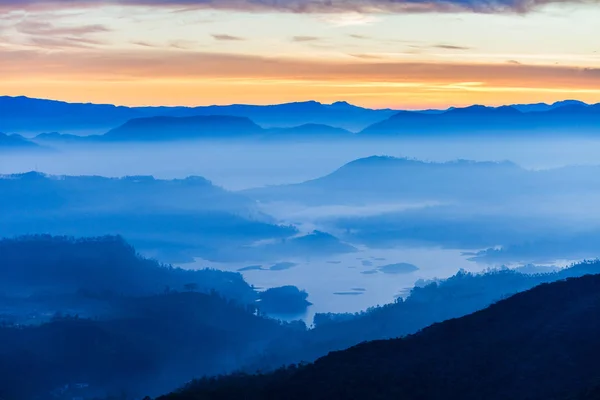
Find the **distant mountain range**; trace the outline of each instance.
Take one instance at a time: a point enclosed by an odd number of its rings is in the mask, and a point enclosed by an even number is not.
[[[277,225],[273,218],[261,212],[253,201],[243,196],[225,190],[200,177],[189,177],[185,179],[165,180],[155,179],[150,176],[135,176],[120,178],[108,178],[96,176],[52,176],[31,172],[30,173],[0,176],[0,236],[9,237],[26,234],[41,233],[68,235],[119,233],[138,245],[143,251],[176,261],[190,261],[190,251],[197,252],[192,256],[201,256],[207,259],[229,257],[240,254],[231,249],[250,245],[259,240],[279,239],[296,235],[297,231],[294,227]]]
[[[119,107],[111,105],[80,104],[49,100],[35,99],[24,97],[6,97],[0,97],[0,131],[22,133],[35,133],[53,131],[59,131],[67,133],[76,132],[80,134],[102,133],[133,118],[145,116],[136,110],[126,107]]]
[[[101,134],[133,119],[155,117],[233,116],[248,118],[265,128],[278,127],[291,127],[306,124],[322,124],[354,131],[358,131],[374,123],[394,115],[396,111],[388,109],[376,110],[354,106],[344,102],[325,104],[313,101],[290,103],[275,105],[240,105],[185,107],[127,107],[108,105],[69,103],[59,101],[6,96],[0,98],[0,131],[23,133],[33,133],[55,131],[66,133],[89,134]]]
[[[314,211],[314,222],[327,232],[336,232],[341,240],[373,248],[409,246],[428,246],[473,251],[468,256],[473,261],[495,265],[502,263],[552,263],[558,260],[578,260],[597,256],[600,233],[600,220],[596,205],[599,198],[600,166],[582,165],[539,170],[525,169],[511,162],[487,162],[463,160],[444,162],[429,162],[412,159],[381,156],[372,156],[352,161],[324,176],[295,184],[275,185],[243,190],[241,193],[260,202],[265,209],[283,204]]]
[[[262,128],[247,118],[243,117],[219,116],[195,116],[191,117],[155,117],[135,119],[129,121],[123,125],[106,133],[102,138],[109,141],[116,140],[148,141],[157,140],[167,140],[171,139],[180,140],[216,138],[235,138],[255,136],[263,132]]]
[[[565,101],[560,101],[550,104],[546,103],[524,104],[518,104],[512,105],[512,107],[522,112],[539,112],[548,111],[557,108],[565,106],[587,106],[588,104],[581,101],[575,100],[563,100]]]
[[[0,236],[9,237],[26,234],[43,233],[66,235],[100,235],[110,233],[118,233],[129,239],[147,254],[168,259],[172,262],[184,262],[199,257],[213,261],[274,261],[287,257],[320,256],[351,252],[357,250],[327,233],[317,231],[301,236],[295,226],[278,224],[274,218],[262,212],[253,200],[243,195],[225,190],[198,176],[169,180],[156,179],[151,176],[132,176],[120,178],[109,178],[97,176],[54,176],[31,172],[23,174],[0,175]]]
[[[374,124],[361,131],[359,135],[367,137],[442,135],[450,133],[463,134],[475,133],[480,134],[522,134],[541,133],[546,134],[559,133],[580,134],[600,132],[600,104],[592,105],[576,102],[568,102],[562,105],[550,106],[541,105],[527,106],[514,106],[488,107],[477,105],[464,108],[453,108],[441,113],[425,113],[409,111],[402,111],[383,121]],[[533,111],[527,113],[528,107]]]
[[[27,206],[40,212],[50,208],[63,212],[85,212],[114,210],[130,212],[135,211],[142,212],[150,210],[155,212],[173,209],[180,211],[193,210],[233,212],[251,218],[267,218],[256,210],[256,207],[250,199],[227,191],[200,177],[194,176],[183,179],[165,180],[156,179],[151,176],[131,176],[120,178],[111,178],[96,176],[59,176],[47,175],[35,172],[23,173],[25,174],[0,175],[0,187],[3,194],[0,203],[5,211],[17,212]]]
[[[346,129],[356,131],[395,114],[396,110],[386,109],[372,109],[360,107],[344,102],[336,102],[332,104],[325,104],[314,101],[308,101],[269,105],[243,105],[239,104],[222,106],[218,105],[195,107],[144,107],[135,109],[149,115],[180,116],[221,115],[245,117],[266,128],[275,127],[292,127],[305,124],[314,124],[329,125]]]
[[[452,202],[460,199],[472,201],[484,198],[489,201],[505,199],[508,186],[512,191],[520,187],[523,193],[539,192],[544,193],[558,186],[580,185],[582,187],[597,181],[592,174],[599,169],[592,167],[581,167],[579,180],[586,180],[586,183],[566,179],[560,170],[535,172],[526,170],[511,162],[481,162],[466,160],[459,160],[447,162],[433,162],[385,156],[373,156],[355,160],[346,164],[329,174],[319,178],[295,184],[280,185],[249,189],[242,192],[246,195],[262,202],[291,201],[314,205],[335,204],[385,204],[397,202],[418,201]]]
[[[269,139],[273,140],[280,139],[291,139],[300,140],[305,138],[308,139],[322,138],[327,139],[337,139],[350,138],[354,136],[354,133],[342,128],[333,127],[328,125],[318,124],[306,124],[288,128],[273,128],[268,130],[265,139]]]
[[[76,104],[22,97],[0,97],[0,131],[23,133],[54,132],[39,134],[34,141],[41,142],[129,141],[184,140],[210,138],[253,138],[276,139],[329,138],[373,138],[433,135],[440,134],[510,134],[535,133],[586,134],[600,132],[600,104],[590,105],[579,101],[569,100],[552,104],[538,104],[489,107],[478,105],[462,108],[450,108],[446,110],[399,111],[388,109],[376,110],[359,107],[343,102],[324,104],[313,101],[266,106],[246,105],[191,107],[118,107],[110,105]]]
[[[30,141],[19,135],[15,134],[8,135],[0,132],[0,151],[4,150],[25,149],[29,150],[36,149],[42,149],[39,145],[35,143]]]
[[[36,142],[49,145],[58,143],[69,144],[132,142],[180,141],[189,140],[216,140],[247,139],[271,141],[280,140],[350,139],[355,137],[355,134],[347,130],[320,124],[306,124],[289,128],[272,128],[266,129],[261,127],[248,118],[244,117],[220,116],[215,115],[211,116],[175,117],[159,117],[137,118],[128,121],[124,124],[101,135],[80,136],[71,134],[45,133],[38,135],[32,139]]]

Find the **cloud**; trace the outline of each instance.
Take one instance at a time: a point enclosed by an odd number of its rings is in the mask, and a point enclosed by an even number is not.
[[[321,38],[313,36],[296,36],[292,37],[292,39],[293,42],[312,42],[321,40]]]
[[[370,54],[349,54],[350,56],[361,59],[373,60],[374,59],[382,59],[383,57],[378,55]]]
[[[77,101],[146,105],[259,103],[264,104],[312,99],[333,103],[341,98],[354,103],[376,107],[440,108],[452,105],[551,102],[573,96],[595,104],[600,94],[600,70],[565,66],[496,64],[439,62],[400,62],[393,59],[363,59],[347,57],[331,59],[299,59],[185,51],[166,48],[93,49],[82,51],[78,49],[53,51],[37,50],[8,46],[0,54],[0,74],[3,92],[8,95],[21,95]],[[476,87],[468,82],[480,82]]]
[[[105,26],[100,24],[71,26],[67,25],[59,26],[41,19],[28,17],[12,25],[13,29],[20,35],[12,35],[11,39],[6,42],[19,42],[18,37],[20,36],[24,39],[20,42],[42,48],[49,49],[91,48],[97,45],[103,45],[107,42],[98,39],[95,35],[112,31]]]
[[[142,41],[136,41],[131,43],[134,44],[138,46],[154,48],[152,47],[161,47],[159,46],[148,42]]]
[[[192,49],[196,47],[197,47],[197,43],[193,41],[187,40],[174,40],[170,42],[169,42],[168,46],[175,49],[186,50]]]
[[[600,68],[583,68],[583,73],[585,73],[585,74],[600,78]]]
[[[320,61],[312,60],[244,55],[145,48],[137,50],[94,50],[63,52],[52,52],[28,50],[2,50],[0,61],[0,76],[11,81],[35,79],[70,80],[128,80],[132,81],[213,79],[250,82],[305,82],[309,84],[325,82],[329,85],[401,85],[415,82],[430,85],[451,85],[457,82],[482,82],[482,87],[515,87],[536,89],[561,88],[572,90],[587,90],[600,87],[600,69],[562,66],[509,64],[453,63],[402,62],[376,59],[354,54],[358,59]]]
[[[241,41],[245,40],[244,38],[236,36],[225,34],[213,34],[212,36],[215,40],[222,41]]]
[[[411,44],[407,46],[413,50],[409,51],[417,54],[422,52],[421,50],[431,49],[454,50],[458,50],[462,51],[471,50],[471,47],[457,45],[447,44],[424,44],[426,45],[421,44],[417,45],[418,44]],[[406,43],[412,43],[410,42],[403,42]]]
[[[173,40],[165,44],[161,44],[153,43],[145,41],[135,41],[130,43],[141,47],[148,48],[161,49],[165,49],[169,48],[183,50],[189,50],[194,48],[198,46],[196,42],[187,40]]]
[[[38,36],[40,37],[32,37],[29,42],[34,45],[44,48],[49,49],[67,49],[74,48],[89,49],[93,47],[90,45],[97,45],[104,44],[103,42],[90,39],[81,38],[75,37],[66,37],[62,38],[46,37]]]
[[[320,19],[327,23],[340,27],[363,25],[369,25],[377,21],[377,18],[372,15],[368,13],[363,13],[355,11],[345,12],[323,14],[320,17]]]
[[[268,11],[298,13],[358,13],[363,14],[398,13],[455,12],[493,13],[527,13],[538,9],[548,4],[584,4],[598,4],[599,0],[448,0],[444,1],[436,0],[83,0],[79,1],[69,0],[0,0],[0,8],[23,9],[38,7],[54,8],[58,7],[71,8],[80,8],[90,6],[103,6],[112,4],[125,5],[157,6],[175,8],[186,10],[199,8],[244,11]]]
[[[111,31],[106,26],[97,24],[77,26],[56,26],[48,22],[27,19],[15,25],[16,29],[21,33],[38,36],[59,36],[63,35],[82,36],[97,33],[102,33]]]
[[[454,45],[444,44],[439,44],[431,46],[432,47],[440,49],[451,50],[468,50],[472,49],[470,47]]]

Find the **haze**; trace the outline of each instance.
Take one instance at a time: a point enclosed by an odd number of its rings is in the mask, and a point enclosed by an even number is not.
[[[599,396],[600,323],[600,51],[598,40],[599,0],[0,0],[0,400],[116,400],[330,399],[596,400]]]

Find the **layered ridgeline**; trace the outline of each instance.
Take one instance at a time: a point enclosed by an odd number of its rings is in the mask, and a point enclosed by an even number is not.
[[[172,290],[183,291],[190,287],[197,291],[208,293],[214,290],[242,304],[253,303],[258,296],[249,284],[245,282],[240,274],[223,272],[215,270],[187,270],[176,268],[142,257],[121,236],[108,236],[77,239],[65,236],[31,235],[0,240],[0,292],[7,296],[25,297],[30,296],[50,296],[62,294],[87,294],[100,296],[147,295],[168,292]],[[88,314],[83,310],[75,309],[76,313],[83,315]],[[57,309],[53,311],[70,311]]]
[[[195,116],[191,117],[156,117],[133,119],[101,136],[82,138],[80,142],[90,141],[113,142],[129,141],[148,142],[156,141],[223,140],[249,139],[268,140],[336,139],[349,139],[356,135],[347,130],[320,124],[305,124],[294,127],[265,129],[246,117],[222,116]],[[46,135],[35,137],[40,141],[56,139],[66,141],[73,140],[71,135],[52,137]]]
[[[7,134],[0,132],[0,152],[12,150],[40,150],[43,148],[32,141],[28,140],[21,136],[16,134]]]
[[[323,137],[333,139],[346,138],[355,136],[366,138],[388,138],[418,135],[488,133],[515,134],[588,134],[600,130],[600,104],[590,105],[576,101],[566,101],[553,104],[509,105],[498,107],[473,106],[443,110],[410,111],[378,110],[359,107],[343,102],[324,104],[313,101],[264,106],[242,105],[193,107],[119,107],[111,105],[77,104],[21,97],[0,97],[0,131],[22,133],[59,132],[63,134],[43,134],[36,139],[41,142],[60,141],[171,140],[250,137],[283,138]],[[94,135],[83,140],[73,135]],[[360,132],[354,136],[349,132]]]
[[[374,156],[351,161],[329,174],[316,179],[300,183],[244,190],[243,194],[263,202],[298,202],[310,205],[330,205],[335,204],[358,205],[367,203],[374,204],[401,201],[407,202],[416,201],[446,201],[469,198],[480,198],[485,195],[489,197],[501,195],[504,191],[501,185],[511,181],[517,186],[526,186],[538,180],[529,177],[527,171],[510,162],[481,162],[462,160],[441,163],[385,156]]]
[[[123,124],[100,135],[79,136],[71,134],[63,134],[55,132],[40,134],[31,139],[38,143],[45,144],[114,144],[134,142],[143,143],[189,141],[215,141],[254,140],[270,142],[276,141],[329,140],[339,140],[352,139],[356,137],[354,133],[344,129],[321,124],[305,124],[293,127],[263,128],[247,117],[210,115],[208,116],[173,117],[158,116],[132,119]]]
[[[0,236],[10,236],[43,233],[58,235],[91,236],[110,234],[122,235],[145,254],[172,262],[192,262],[196,257],[212,261],[254,261],[277,262],[287,258],[322,256],[351,252],[356,250],[330,234],[320,231],[301,233],[293,226],[280,224],[272,217],[260,211],[255,201],[243,195],[225,190],[200,177],[169,180],[156,179],[150,176],[135,176],[120,178],[110,178],[95,176],[53,176],[33,172],[24,174],[0,176],[0,207],[4,212],[0,214]]]
[[[143,258],[130,246],[119,237],[76,239],[66,237],[29,236],[0,240],[0,398],[10,400],[104,398],[109,395],[126,396],[119,398],[138,399],[144,395],[167,391],[198,375],[209,375],[235,370],[261,354],[267,344],[276,339],[290,336],[305,329],[304,324],[284,324],[261,316],[259,295],[239,274],[210,270],[184,270]],[[284,288],[278,295],[279,306],[289,304],[296,308],[298,297],[306,299],[298,289],[292,292]]]
[[[284,324],[262,317],[263,307],[280,311],[285,304],[292,308],[307,307],[307,294],[297,288],[287,286],[258,293],[245,283],[240,275],[211,270],[188,271],[170,267],[141,257],[119,237],[82,239],[42,236],[30,236],[0,241],[0,275],[2,299],[0,314],[0,363],[0,394],[3,398],[26,400],[51,397],[94,399],[113,394],[130,400],[167,392],[193,378],[241,370],[253,372],[258,369],[265,371],[298,361],[311,361],[333,350],[340,350],[364,341],[396,337],[416,332],[430,324],[474,312],[502,298],[542,283],[600,271],[599,262],[582,263],[558,272],[530,275],[510,270],[492,271],[478,276],[462,272],[447,280],[419,283],[404,300],[353,315],[317,315],[314,329],[308,330],[303,323]]]
[[[597,339],[600,334],[600,275],[589,275],[584,277],[542,285],[499,302],[479,312],[431,326],[406,338],[364,343],[344,351],[332,353],[311,364],[279,370],[273,373],[252,376],[240,374],[213,379],[203,379],[192,383],[180,391],[160,398],[164,400],[221,399],[366,399],[491,399],[595,399],[600,393],[600,372],[595,365],[600,354],[600,345]]]
[[[429,113],[402,111],[383,121],[376,123],[360,132],[359,136],[370,137],[386,137],[419,135],[458,134],[490,134],[494,133],[504,135],[516,134],[520,135],[547,134],[592,134],[600,131],[600,104],[590,105],[579,102],[567,102],[556,106],[540,107],[513,106],[489,107],[476,105],[464,108],[455,108],[439,113]]]
[[[135,119],[131,120],[119,127],[109,131],[101,138],[108,141],[142,141],[175,140],[222,139],[235,139],[251,137],[255,137],[263,133],[263,129],[248,118],[225,116],[195,116],[191,117],[156,117]]]
[[[509,161],[498,162],[463,160],[443,162],[431,162],[414,159],[385,156],[372,156],[351,161],[328,175],[301,183],[271,186],[246,190],[242,192],[249,197],[265,202],[291,201],[311,205],[322,205],[343,204],[350,205],[391,203],[401,201],[408,205],[412,202],[432,202],[443,203],[460,201],[471,202],[485,201],[500,202],[517,193],[521,195],[547,195],[559,191],[584,190],[592,193],[600,182],[600,168],[595,166],[580,166],[541,170],[529,170]]]
[[[352,132],[342,128],[321,124],[302,124],[304,125],[286,128],[274,128],[268,129],[263,139],[272,140],[297,140],[295,141],[324,139],[327,140],[341,140],[353,138],[357,136]]]
[[[314,210],[313,222],[329,232],[338,232],[340,239],[374,248],[401,246],[441,247],[473,252],[472,259],[493,264],[522,262],[551,263],[561,259],[577,260],[596,256],[600,230],[600,210],[597,205],[600,198],[600,167],[587,165],[540,170],[525,169],[511,162],[483,162],[464,160],[444,162],[430,162],[412,159],[378,156],[372,156],[350,162],[329,174],[316,179],[295,184],[270,186],[245,190],[241,193],[262,203],[266,209],[286,204],[308,215]]]
[[[111,105],[80,104],[21,97],[0,97],[0,131],[23,132],[38,132],[59,131],[65,133],[103,133],[130,120],[140,118],[163,117],[231,116],[247,118],[264,127],[292,127],[307,124],[322,124],[357,131],[394,114],[394,110],[375,110],[358,107],[342,102],[331,104],[323,104],[313,101],[264,106],[254,105],[238,105],[195,107],[119,107]]]
[[[314,326],[305,336],[302,341],[296,342],[292,340],[272,343],[265,355],[247,368],[245,372],[265,371],[278,365],[313,361],[333,351],[342,350],[366,341],[395,338],[414,333],[432,324],[463,316],[484,308],[495,302],[512,295],[532,288],[538,285],[568,278],[600,273],[600,261],[578,263],[568,268],[551,272],[538,266],[530,266],[526,269],[494,269],[478,274],[461,271],[446,280],[419,281],[411,291],[393,303],[371,308],[363,312],[352,314],[317,314],[314,319]]]
[[[184,261],[196,256],[211,259],[222,259],[237,254],[229,250],[250,245],[259,240],[278,239],[294,236],[298,233],[294,227],[277,225],[272,218],[260,212],[253,201],[241,195],[229,192],[200,177],[171,180],[161,180],[146,176],[111,178],[91,176],[48,176],[34,172],[0,177],[0,207],[3,211],[0,215],[0,235],[5,236],[40,233],[64,235],[87,236],[110,234],[121,234],[148,254],[155,254],[174,261]]]

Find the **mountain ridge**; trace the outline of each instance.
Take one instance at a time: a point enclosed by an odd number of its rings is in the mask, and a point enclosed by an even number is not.
[[[600,104],[589,105],[585,103],[573,102],[564,102],[555,107],[551,107],[528,112],[522,111],[522,107],[514,106],[491,107],[478,105],[460,108],[452,108],[439,113],[423,113],[412,111],[401,111],[385,120],[375,123],[357,134],[363,137],[428,136],[442,135],[450,133],[461,134],[486,134],[500,133],[504,135],[510,134],[533,133],[539,132],[547,134],[556,133],[595,133],[600,132]]]
[[[165,400],[213,399],[242,397],[249,400],[266,398],[315,399],[369,398],[374,399],[446,399],[450,398],[473,399],[565,399],[582,398],[585,392],[599,388],[600,372],[594,366],[600,353],[597,337],[600,333],[600,319],[593,317],[600,309],[600,275],[589,275],[541,285],[510,297],[469,315],[435,324],[404,338],[366,342],[342,351],[333,352],[311,364],[284,368],[269,374],[249,375],[240,374],[196,381],[179,391],[159,398]]]
[[[175,117],[161,116],[133,119],[103,135],[102,139],[110,140],[139,141],[200,139],[220,139],[250,137],[256,136],[264,130],[248,118],[244,117],[211,115],[207,116]]]
[[[267,105],[233,104],[229,105],[192,106],[149,106],[133,107],[88,103],[72,103],[61,101],[23,97],[0,96],[0,130],[21,133],[56,131],[67,133],[100,134],[136,118],[161,116],[174,117],[182,117],[216,115],[227,115],[250,118],[256,123],[267,128],[274,127],[290,127],[310,123],[330,125],[349,130],[359,130],[394,114],[394,109],[373,109],[360,107],[344,102],[326,104],[315,101],[296,102]]]
[[[450,131],[461,127],[451,126],[442,129],[445,125],[463,123],[462,128],[467,131],[496,129],[546,129],[558,126],[563,130],[569,128],[590,129],[598,127],[596,115],[600,113],[600,104],[589,104],[575,100],[565,100],[551,104],[541,103],[528,105],[524,104],[507,105],[496,107],[477,105],[466,107],[450,107],[444,110],[396,110],[388,108],[374,109],[357,106],[344,101],[339,101],[329,104],[312,101],[304,101],[267,105],[238,104],[201,106],[150,106],[132,107],[107,104],[79,103],[22,97],[0,96],[0,131],[20,133],[33,133],[54,131],[66,134],[91,135],[102,134],[135,119],[157,117],[182,117],[219,116],[246,117],[265,129],[298,127],[304,125],[326,125],[364,134],[374,135],[406,133],[405,129],[429,132],[438,130]],[[486,123],[460,120],[460,115],[481,118],[485,116],[494,120]],[[507,125],[501,117],[511,115],[519,119],[519,124]],[[573,121],[574,115],[587,117],[584,121]],[[548,121],[539,121],[542,112],[544,117],[550,117]],[[410,123],[416,123],[426,127],[415,127]]]
[[[7,134],[0,132],[0,151],[12,149],[30,149],[41,150],[42,147],[18,134]]]
[[[464,193],[483,192],[478,185],[491,176],[508,179],[528,171],[509,161],[499,162],[483,162],[467,160],[458,160],[446,162],[431,162],[413,159],[388,156],[370,156],[351,161],[329,173],[317,178],[297,183],[254,188],[240,191],[245,195],[261,202],[276,201],[306,201],[310,204],[319,203],[326,193],[327,202],[332,204],[340,201],[344,204],[351,203],[364,204],[382,197],[388,200],[426,200],[435,193],[457,193],[459,187],[471,190]],[[456,177],[461,177],[460,182],[453,181]],[[434,186],[427,182],[437,182]]]

